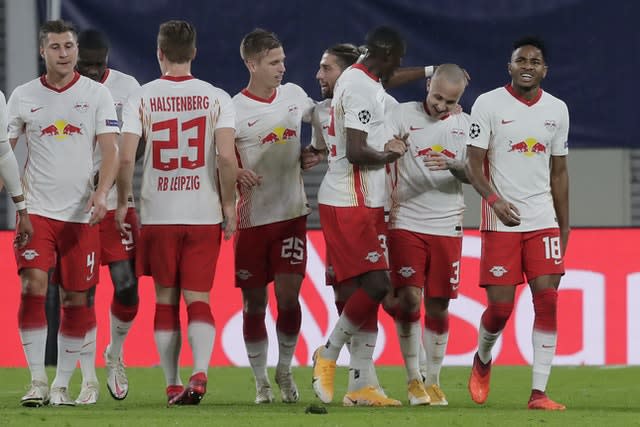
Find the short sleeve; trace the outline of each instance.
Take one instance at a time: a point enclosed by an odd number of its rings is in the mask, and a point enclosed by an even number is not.
[[[120,133],[120,125],[115,108],[113,99],[109,91],[106,87],[100,85],[97,87],[98,99],[98,103],[96,111],[95,123],[96,135],[108,133]]]
[[[122,113],[122,133],[131,133],[142,137],[142,123],[141,116],[142,94],[142,88],[137,90],[129,96],[124,106]]]
[[[485,149],[488,149],[490,139],[492,131],[491,124],[491,115],[489,107],[485,101],[486,97],[480,96],[473,105],[471,113],[471,122],[468,129],[467,145],[470,145]]]
[[[568,109],[565,103],[563,101],[561,104],[561,113],[559,122],[557,125],[557,129],[555,134],[551,142],[551,155],[556,156],[566,156],[568,153],[568,145],[569,123],[569,116]]]
[[[222,90],[218,90],[217,98],[220,105],[220,109],[215,126],[215,129],[225,128],[229,128],[236,129],[235,116],[235,108],[230,96],[226,92]]]
[[[11,139],[19,137],[23,133],[25,124],[21,116],[20,111],[20,88],[16,88],[10,97],[7,108],[7,127],[8,138]]]

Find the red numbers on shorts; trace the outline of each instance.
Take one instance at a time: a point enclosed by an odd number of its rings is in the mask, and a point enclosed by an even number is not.
[[[545,259],[554,259],[558,260],[561,259],[561,246],[559,237],[554,237],[546,236],[542,238],[545,249]]]
[[[301,262],[304,260],[305,246],[303,240],[297,237],[291,237],[283,240],[282,244],[281,253],[281,258],[292,258],[292,263],[297,262]]]
[[[160,131],[168,130],[169,140],[152,140],[152,160],[153,168],[164,171],[174,170],[180,167],[186,169],[196,169],[204,166],[205,162],[205,148],[206,118],[204,115],[179,124],[176,118],[154,123],[152,125],[152,132],[156,133]],[[195,137],[189,137],[187,140],[187,146],[196,148],[196,153],[195,160],[186,155],[179,158],[176,156],[163,161],[162,154],[162,150],[167,150],[171,149],[176,150],[179,148],[179,129],[181,134],[187,132],[195,127]]]

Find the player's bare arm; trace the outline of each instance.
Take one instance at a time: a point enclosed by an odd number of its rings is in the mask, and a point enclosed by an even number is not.
[[[125,132],[121,138],[121,143],[119,153],[119,165],[116,182],[118,202],[115,214],[115,218],[116,226],[121,233],[126,233],[124,225],[126,213],[128,208],[128,200],[129,196],[132,192],[132,187],[133,175],[136,158],[136,154],[140,139],[139,135]]]
[[[118,168],[118,154],[117,133],[105,133],[96,136],[97,142],[102,154],[102,161],[99,173],[99,179],[97,187],[95,191],[91,196],[86,208],[86,212],[92,209],[89,224],[94,225],[100,222],[107,212],[106,197],[115,180]]]
[[[237,158],[235,152],[235,130],[232,128],[221,128],[215,130],[215,138],[218,155],[217,163],[219,172],[220,182],[220,188],[222,207],[225,223],[224,236],[225,240],[229,240],[235,232],[237,224],[236,215],[235,184],[238,177],[238,169]]]
[[[316,166],[323,161],[326,157],[326,150],[319,150],[309,144],[308,146],[303,149],[301,155],[301,166],[303,170],[311,169]]]
[[[378,151],[367,145],[367,132],[350,128],[346,128],[347,137],[346,150],[346,156],[350,163],[357,165],[383,165],[394,161],[403,155],[406,150],[406,146],[399,140],[392,140],[385,144],[385,151]]]
[[[450,173],[459,180],[464,183],[470,184],[465,172],[464,161],[457,159],[451,158],[438,152],[432,151],[423,156],[423,162],[428,169],[433,171],[442,170],[449,170]]]
[[[500,220],[505,225],[511,227],[516,226],[520,224],[519,211],[515,206],[497,195],[484,175],[483,170],[483,164],[488,150],[482,148],[469,145],[467,148],[467,152],[465,164],[465,172],[471,184],[480,195],[489,203]]]
[[[563,256],[566,249],[570,232],[569,215],[569,181],[566,156],[551,156],[551,170],[550,183],[554,206],[559,227],[562,246]]]
[[[18,248],[24,247],[29,241],[34,232],[29,218],[23,193],[18,164],[13,149],[17,140],[15,138],[8,141],[0,141],[0,180],[3,184],[6,183],[6,189],[16,206],[16,210],[18,215],[16,223],[16,235],[14,239],[14,246]]]

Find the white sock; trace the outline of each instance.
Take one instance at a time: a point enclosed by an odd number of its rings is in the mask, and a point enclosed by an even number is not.
[[[534,353],[533,364],[533,368],[532,389],[538,390],[544,392],[546,388],[552,365],[553,358],[556,350],[557,336],[557,332],[544,332],[533,328],[532,337],[533,349]]]
[[[325,358],[336,361],[342,348],[352,337],[358,330],[359,328],[350,321],[345,315],[344,311],[343,311],[330,335],[322,355]]]
[[[193,356],[193,374],[200,372],[207,373],[213,349],[215,338],[215,327],[209,323],[193,321],[188,323],[188,337]]]
[[[19,331],[25,355],[30,371],[32,381],[39,381],[48,384],[48,378],[45,369],[45,354],[47,334],[47,326],[35,329],[20,329]]]
[[[379,385],[373,362],[373,355],[377,338],[377,332],[367,331],[357,331],[351,338],[349,372],[348,391],[352,392],[367,386],[379,387]]]
[[[501,335],[502,331],[498,331],[497,333],[491,333],[487,331],[481,323],[479,328],[478,347],[478,354],[479,358],[484,364],[489,363],[492,359],[491,351],[496,341]]]
[[[425,348],[423,341],[423,339],[421,339],[419,345],[419,369],[421,376],[422,376],[426,378],[427,372],[427,358]]]
[[[52,387],[63,387],[68,388],[69,383],[77,364],[84,340],[84,338],[65,336],[58,332],[58,356],[56,372],[56,376],[52,384]]]
[[[110,312],[110,339],[109,350],[111,358],[122,358],[122,354],[123,344],[134,321],[125,322],[119,319]]]
[[[295,351],[298,339],[298,335],[289,335],[282,332],[278,330],[277,335],[279,347],[279,357],[277,367],[277,371],[282,371],[289,372],[291,368],[292,359]]]
[[[448,332],[441,334],[439,334],[425,327],[423,334],[423,342],[426,353],[427,373],[425,383],[427,385],[440,384],[439,377],[445,354],[448,341]]]
[[[419,320],[412,322],[407,322],[396,320],[395,323],[401,351],[404,361],[408,382],[416,379],[420,380],[421,378],[419,370],[419,347],[421,326]]]
[[[167,386],[172,385],[182,385],[182,383],[179,372],[179,356],[181,348],[181,330],[156,330],[154,333],[155,340],[161,363],[165,377]]]
[[[259,341],[245,341],[245,345],[249,362],[257,382],[262,383],[269,382],[267,374],[268,339],[267,337]]]
[[[95,327],[86,332],[79,358],[83,381],[84,384],[89,383],[98,383],[95,366],[96,342],[97,328]]]

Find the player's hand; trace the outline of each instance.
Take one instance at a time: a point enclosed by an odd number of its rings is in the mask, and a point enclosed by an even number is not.
[[[301,166],[303,170],[306,170],[314,167],[323,161],[325,156],[322,151],[317,151],[311,148],[311,146],[307,146],[301,153]]]
[[[236,208],[234,204],[229,206],[223,206],[223,213],[225,220],[224,235],[224,239],[227,240],[231,239],[236,230],[237,225]]]
[[[127,210],[128,212],[128,206],[118,206],[115,211],[114,218],[115,226],[118,231],[123,235],[127,235],[127,230],[125,225]]]
[[[384,147],[384,151],[392,154],[392,161],[394,161],[398,158],[402,156],[408,149],[408,145],[407,141],[409,134],[407,133],[403,135],[394,135],[394,138],[390,140],[386,143]]]
[[[461,105],[460,104],[456,104],[453,108],[451,112],[451,114],[456,115],[454,114],[459,114],[463,113],[463,109]]]
[[[432,151],[423,156],[423,162],[428,169],[432,171],[447,170],[451,168],[452,164],[452,159],[443,154],[439,152]]]
[[[492,208],[500,220],[505,226],[512,227],[516,226],[520,224],[520,214],[517,208],[512,204],[503,199],[497,199],[494,204]]]
[[[107,210],[106,201],[106,194],[101,191],[96,191],[92,193],[92,194],[85,208],[85,212],[92,212],[89,221],[89,225],[92,226],[97,224],[103,219],[106,214]]]
[[[33,234],[33,227],[32,225],[26,209],[18,211],[18,215],[16,223],[16,235],[13,244],[15,248],[20,249],[26,246],[29,241],[30,241]]]
[[[247,190],[255,186],[260,185],[262,180],[262,176],[257,175],[255,172],[249,169],[239,169],[238,172],[237,181],[243,188]]]

